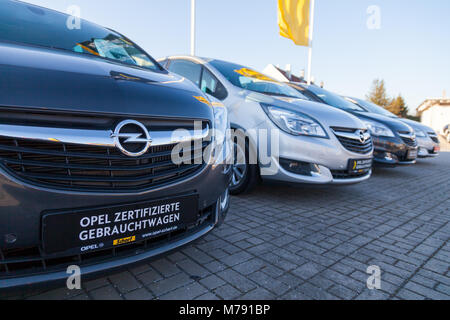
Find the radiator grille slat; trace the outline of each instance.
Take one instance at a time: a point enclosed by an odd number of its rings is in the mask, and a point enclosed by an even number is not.
[[[24,173],[19,173],[19,176],[36,180],[40,179],[44,180],[67,181],[89,182],[90,181],[95,180],[95,182],[133,182],[150,180],[162,177],[179,173],[193,169],[197,167],[197,165],[189,165],[181,169],[177,167],[174,169],[166,170],[161,173],[157,174],[145,175],[133,176],[117,177],[113,177],[109,176],[108,172],[98,171],[94,171],[96,174],[81,176],[83,175],[65,175],[43,174],[30,173],[27,171]],[[99,176],[100,172],[106,175],[104,176]]]

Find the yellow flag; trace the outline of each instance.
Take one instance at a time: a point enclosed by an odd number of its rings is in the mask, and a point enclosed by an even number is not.
[[[310,0],[278,0],[278,22],[280,30],[280,35],[289,39],[293,40],[296,45],[305,46],[309,46],[310,26]]]

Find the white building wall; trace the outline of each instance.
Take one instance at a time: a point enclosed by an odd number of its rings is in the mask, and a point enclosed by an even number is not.
[[[425,110],[427,111],[422,112],[421,117],[421,123],[428,126],[433,127],[432,124],[432,116],[431,109]]]
[[[421,121],[422,123],[431,127],[437,132],[442,133],[442,130],[445,125],[450,124],[450,106],[442,106],[436,105],[431,107],[422,113]]]

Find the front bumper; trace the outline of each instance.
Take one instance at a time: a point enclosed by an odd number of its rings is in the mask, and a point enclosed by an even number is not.
[[[334,173],[331,169],[321,165],[318,165],[318,172],[311,172],[311,176],[295,174],[284,169],[280,164],[278,159],[272,158],[273,163],[277,169],[277,173],[273,175],[263,176],[263,178],[269,180],[280,181],[290,183],[313,184],[334,184],[339,185],[354,184],[362,182],[368,180],[371,176],[372,172],[371,170],[364,174],[358,177],[353,177],[349,176],[341,179],[335,178]],[[340,169],[335,171],[341,171]]]
[[[225,215],[228,205],[222,212],[220,201],[230,181],[230,171],[224,163],[212,165],[207,165],[202,171],[186,180],[170,185],[138,194],[107,194],[79,193],[47,190],[22,183],[9,176],[4,172],[0,172],[0,291],[19,288],[23,286],[49,284],[53,282],[60,282],[68,277],[66,267],[73,264],[81,266],[82,277],[88,277],[155,257],[184,245],[201,237],[210,231],[221,222],[221,216]],[[64,210],[76,208],[85,208],[155,200],[184,194],[193,192],[199,196],[199,224],[182,233],[171,234],[154,240],[150,239],[143,242],[122,246],[121,250],[111,249],[95,252],[90,252],[84,256],[80,253],[79,258],[72,256],[45,255],[42,250],[42,239],[41,230],[42,212],[50,210]],[[7,236],[12,234],[17,238],[13,243],[6,243]],[[15,252],[17,256],[7,256],[6,252]]]
[[[154,259],[161,255],[180,248],[204,236],[214,229],[215,223],[211,222],[199,229],[169,241],[160,246],[148,250],[142,249],[137,249],[121,257],[107,260],[99,263],[81,266],[81,278],[83,281],[113,272],[148,260]],[[54,271],[38,274],[23,275],[6,279],[0,279],[0,299],[4,293],[6,295],[24,288],[43,286],[49,287],[56,284],[63,284],[69,276],[65,270],[61,269]],[[213,222],[218,218],[218,213],[216,212]]]
[[[419,148],[418,153],[418,158],[422,158],[437,157],[439,154],[440,148],[440,144],[435,142],[429,137],[428,136],[426,137],[417,137],[418,145]]]
[[[362,174],[357,176],[349,175],[345,176],[342,172],[346,172],[349,167],[349,160],[368,160],[372,159],[372,151],[368,154],[358,154],[345,149],[336,137],[332,136],[328,139],[309,137],[295,136],[280,132],[279,147],[279,151],[276,156],[270,157],[270,165],[261,165],[261,177],[266,180],[278,181],[290,183],[311,184],[352,184],[362,182],[370,178],[372,173],[371,170]],[[308,174],[296,174],[285,169],[280,163],[280,159],[287,159],[313,165],[316,169]],[[264,164],[268,161],[262,161]]]
[[[389,167],[394,167],[398,165],[411,165],[416,163],[416,158],[408,159],[408,153],[411,151],[418,150],[418,147],[409,146],[403,142],[402,138],[396,137],[393,138],[389,137],[373,137],[374,145],[374,163],[378,165]]]

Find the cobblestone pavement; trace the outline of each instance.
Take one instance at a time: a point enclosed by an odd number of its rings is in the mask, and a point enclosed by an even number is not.
[[[450,299],[450,182],[450,152],[443,152],[439,158],[419,161],[416,166],[376,170],[372,179],[362,184],[340,187],[294,187],[263,185],[250,195],[233,198],[231,208],[225,225],[185,249],[148,264],[142,265],[114,275],[83,283],[83,290],[73,291],[58,289],[27,297],[33,299]],[[367,267],[374,264],[381,268],[381,290],[367,290]],[[450,150],[445,144],[443,150]]]

